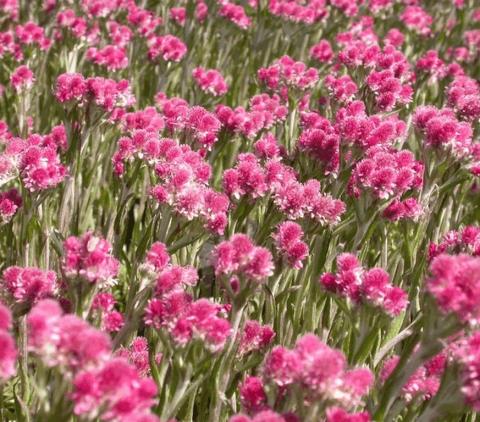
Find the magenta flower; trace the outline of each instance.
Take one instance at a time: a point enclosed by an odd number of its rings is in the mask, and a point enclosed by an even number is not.
[[[90,232],[86,232],[83,236],[79,237],[72,236],[66,239],[64,243],[64,248],[65,254],[62,263],[62,269],[67,277],[78,277],[92,283],[98,283],[102,285],[111,284],[118,273],[119,263],[111,254],[111,246],[108,241],[94,235]]]

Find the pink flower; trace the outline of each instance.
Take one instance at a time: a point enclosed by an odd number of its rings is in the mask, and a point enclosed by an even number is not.
[[[313,112],[303,116],[306,129],[301,134],[298,140],[298,145],[299,149],[308,153],[314,160],[318,160],[323,164],[326,174],[337,173],[339,169],[340,159],[340,136],[328,120],[318,115],[314,116]]]
[[[108,45],[100,49],[93,47],[87,50],[86,58],[91,61],[98,65],[103,66],[110,71],[114,71],[124,69],[128,66],[128,58],[124,49],[121,47],[114,45]]]
[[[216,274],[230,276],[234,274],[245,277],[246,280],[251,280],[257,283],[264,280],[273,274],[274,267],[271,254],[266,248],[255,246],[247,235],[241,234],[235,234],[228,240],[221,242],[215,249],[213,255],[213,262]]]
[[[5,192],[0,192],[0,220],[4,223],[9,222],[19,209],[22,205],[23,201],[17,190],[13,188]]]
[[[186,8],[184,7],[174,7],[169,10],[170,17],[174,22],[181,26],[184,26],[186,19]]]
[[[423,181],[423,171],[424,167],[422,163],[415,160],[413,154],[408,150],[397,151],[393,149],[389,150],[379,147],[373,147],[366,151],[366,158],[358,162],[355,167],[349,182],[351,193],[356,196],[359,196],[362,190],[370,190],[377,197],[381,199],[386,199],[392,197],[399,197],[409,190],[418,190],[422,187]]]
[[[0,302],[0,382],[2,384],[15,374],[16,370],[17,349],[16,348],[14,339],[7,330],[11,330],[12,317],[9,309]]]
[[[193,70],[192,74],[198,86],[206,93],[216,96],[222,96],[228,91],[228,87],[222,75],[217,70],[213,69],[206,69],[202,67],[197,67]]]
[[[355,255],[347,253],[337,256],[337,274],[324,273],[319,280],[322,286],[327,290],[339,295],[346,297],[355,302],[359,303],[363,302],[381,309],[390,316],[396,316],[405,310],[408,304],[407,295],[405,291],[398,287],[394,286],[390,283],[390,278],[387,272],[380,268],[374,268],[367,270],[363,268]]]
[[[429,292],[435,299],[440,309],[443,313],[452,313],[456,315],[461,322],[469,324],[476,325],[480,317],[480,300],[479,296],[480,270],[480,258],[462,254],[454,256],[450,255],[442,254],[433,259],[429,268],[431,276],[427,281],[427,288]]]
[[[313,68],[309,68],[302,62],[296,62],[288,56],[284,56],[277,60],[268,68],[260,68],[257,73],[259,80],[263,83],[270,89],[279,93],[283,87],[288,87],[303,90],[309,90],[313,88],[318,81],[318,71]]]
[[[153,270],[157,272],[162,270],[168,265],[170,261],[170,257],[165,244],[161,242],[154,242],[150,248],[147,252],[145,260],[145,264],[152,267]]]
[[[56,85],[55,95],[58,101],[62,103],[74,100],[79,101],[83,98],[87,88],[86,82],[82,74],[76,73],[64,73],[57,78]]]
[[[247,376],[239,388],[241,402],[243,407],[250,413],[256,413],[263,410],[267,407],[267,397],[265,393],[263,384],[261,379],[257,377],[251,376]]]
[[[151,60],[155,60],[157,57],[161,56],[164,61],[171,61],[178,62],[184,57],[187,52],[187,46],[178,38],[172,35],[168,34],[163,36],[152,36],[148,41],[148,55]]]
[[[288,221],[279,225],[277,231],[273,236],[277,248],[291,266],[296,269],[300,269],[303,265],[302,261],[307,257],[309,250],[308,245],[301,240],[303,233],[301,226],[293,222]]]
[[[311,47],[309,53],[310,57],[322,63],[329,63],[333,59],[334,55],[331,45],[328,40],[321,40],[320,42]]]
[[[117,356],[126,359],[129,363],[135,367],[140,377],[145,378],[150,374],[149,350],[147,338],[142,337],[135,337],[128,348],[121,348],[114,354]],[[161,354],[157,354],[156,359],[157,363],[160,363],[162,356]]]
[[[107,240],[94,236],[92,232],[88,232],[80,237],[71,236],[65,240],[64,245],[65,254],[62,263],[62,268],[66,276],[71,277],[79,277],[91,283],[98,283],[103,285],[111,283],[118,273],[119,263],[111,254],[111,246]]]
[[[408,28],[417,32],[421,35],[425,36],[431,34],[431,29],[430,29],[433,19],[424,9],[419,6],[407,6],[403,12],[400,18]]]
[[[49,366],[62,365],[74,372],[89,365],[94,365],[106,359],[111,351],[109,338],[103,333],[92,327],[85,321],[71,314],[63,315],[58,303],[49,299],[41,301],[33,307],[27,317],[28,337],[28,345],[30,350],[41,358],[45,364]]]
[[[74,414],[79,415],[87,415],[95,417],[100,417],[105,420],[112,420],[127,421],[142,414],[149,415],[149,409],[153,404],[157,389],[153,380],[149,378],[141,378],[134,367],[121,358],[113,358],[97,369],[87,370],[78,373],[73,381],[74,389],[72,397],[74,402]]]
[[[13,87],[16,91],[26,90],[30,89],[35,81],[35,77],[33,73],[28,66],[22,65],[15,69],[10,78],[10,82]]]
[[[255,320],[247,320],[241,333],[238,351],[239,355],[244,355],[253,351],[260,351],[269,346],[275,337],[275,333],[270,325],[261,325]]]
[[[16,365],[17,351],[13,337],[5,330],[0,330],[0,381],[2,384],[10,378],[16,373]]]
[[[230,21],[242,29],[247,29],[251,24],[251,19],[247,16],[243,7],[227,1],[221,6],[218,13],[222,17]]]
[[[24,302],[33,303],[39,300],[54,294],[57,286],[57,278],[55,272],[42,270],[35,267],[24,267],[12,266],[4,270],[2,277],[2,283],[4,288],[15,302]]]
[[[331,407],[327,409],[326,416],[326,422],[370,422],[370,417],[368,412],[353,413],[349,413],[342,409],[337,407]]]
[[[328,12],[327,5],[325,0],[308,0],[302,3],[292,0],[269,0],[268,4],[269,12],[272,14],[294,22],[300,22],[306,24],[312,24],[320,21],[327,17],[329,13]]]

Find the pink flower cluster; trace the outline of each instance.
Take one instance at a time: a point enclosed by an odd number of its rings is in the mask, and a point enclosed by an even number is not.
[[[17,351],[14,339],[9,331],[12,327],[12,319],[10,310],[0,302],[0,384],[2,384],[16,373],[16,365]]]
[[[306,405],[313,404],[318,401],[332,405],[338,405],[348,409],[356,406],[361,402],[361,398],[367,393],[373,382],[373,374],[366,368],[348,369],[346,358],[341,351],[331,348],[324,343],[316,336],[312,334],[306,334],[298,339],[293,349],[288,349],[282,346],[275,346],[265,359],[263,370],[263,382],[278,386],[283,393],[283,400],[288,400],[288,396],[295,395],[295,385],[299,386],[306,399]],[[260,400],[250,400],[256,398],[251,396],[242,403],[246,409],[258,408],[262,404]]]
[[[269,250],[263,247],[255,246],[250,238],[244,234],[235,234],[228,240],[226,240],[217,245],[213,253],[213,263],[216,275],[229,277],[231,282],[237,285],[239,280],[242,280],[242,286],[249,281],[256,283],[260,283],[273,274],[274,266],[271,254]]]
[[[126,107],[135,103],[135,99],[131,93],[129,83],[126,79],[118,82],[111,79],[100,77],[83,78],[85,77],[78,73],[64,73],[57,77],[55,92],[55,96],[60,103],[68,103],[72,101],[78,102],[82,106],[90,102],[110,113],[115,107]]]
[[[408,191],[420,190],[423,184],[423,172],[424,168],[423,163],[416,161],[412,152],[408,150],[404,150],[398,151],[394,149],[388,149],[380,147],[372,147],[365,152],[365,158],[356,163],[349,182],[349,187],[351,194],[357,197],[364,191],[371,191],[375,198],[386,199],[393,197],[398,198]]]
[[[327,40],[322,40],[311,47],[309,51],[310,58],[314,59],[321,63],[329,63],[333,59],[334,55],[330,42]]]
[[[365,150],[373,146],[382,145],[386,147],[391,146],[397,139],[401,139],[405,134],[406,126],[405,122],[394,116],[389,117],[379,114],[367,116],[365,104],[361,101],[353,101],[345,107],[339,109],[335,118],[335,129],[340,134],[343,144],[355,146]],[[310,118],[315,117],[314,121],[315,125],[317,120],[323,121],[319,117],[309,113]],[[310,126],[314,123],[309,123]]]
[[[108,71],[114,71],[124,69],[128,66],[128,58],[124,49],[116,45],[108,45],[104,47],[99,49],[93,47],[88,49],[86,54],[86,58],[96,64],[100,66],[104,66]]]
[[[13,266],[4,269],[1,281],[2,289],[8,294],[10,301],[19,303],[21,302],[34,303],[41,299],[51,296],[55,293],[57,286],[57,277],[55,272],[43,270],[35,267],[23,267]]]
[[[301,114],[302,125],[304,130],[301,133],[297,143],[299,149],[308,153],[314,160],[318,160],[323,164],[325,173],[328,174],[332,173],[335,174],[338,172],[340,163],[340,143],[341,139],[336,128],[331,124],[329,120],[314,112],[305,112]]]
[[[403,386],[401,393],[402,397],[407,403],[412,401],[417,398],[423,401],[431,399],[437,392],[440,386],[443,374],[447,361],[447,354],[443,352],[430,359],[422,365],[411,375]],[[392,374],[399,362],[400,358],[395,355],[390,358],[384,363],[380,375],[381,382],[385,382]]]
[[[424,135],[426,146],[448,152],[459,159],[468,157],[471,153],[472,135],[472,128],[469,123],[458,121],[453,110],[448,108],[439,109],[433,106],[421,106],[416,109],[413,120],[415,127]]]
[[[16,189],[12,188],[4,192],[0,192],[0,221],[4,223],[8,223],[16,213],[23,203],[22,198]]]
[[[480,332],[476,331],[468,337],[462,340],[459,346],[455,352],[455,357],[461,364],[460,376],[461,386],[461,391],[465,398],[466,403],[473,408],[476,412],[480,411],[480,391],[478,387],[480,380]]]
[[[179,38],[169,34],[161,36],[153,36],[148,39],[148,56],[152,61],[160,57],[165,61],[180,62],[187,52],[187,46]]]
[[[92,305],[92,309],[94,312],[94,316],[99,318],[101,323],[101,328],[102,330],[110,333],[117,332],[123,327],[124,323],[124,317],[119,311],[115,310],[116,301],[111,293],[103,292],[105,293],[98,293],[94,298]]]
[[[151,372],[149,358],[149,351],[148,342],[145,337],[135,337],[132,341],[129,347],[121,347],[115,354],[115,356],[120,357],[126,359],[129,363],[135,367],[140,377],[144,378],[145,377],[149,376],[150,372]],[[156,354],[155,359],[156,363],[160,363],[162,358],[162,354]]]
[[[404,219],[414,220],[415,221],[423,215],[425,210],[421,203],[418,202],[416,198],[411,197],[404,200],[400,200],[396,199],[383,211],[382,216],[387,219],[394,222]]]
[[[391,284],[390,277],[386,271],[381,268],[364,269],[356,256],[349,253],[342,253],[337,258],[337,270],[336,274],[325,272],[320,278],[319,282],[326,290],[347,298],[351,300],[355,303],[363,303],[379,308],[391,316],[396,316],[405,310],[408,303],[406,292],[402,289]]]
[[[270,66],[266,68],[260,68],[257,73],[259,81],[265,84],[270,89],[283,95],[285,95],[285,89],[291,88],[303,91],[312,89],[317,83],[319,78],[317,69],[311,67],[309,68],[302,62],[293,60],[290,56],[284,56],[277,60]]]
[[[243,356],[249,353],[265,350],[273,341],[275,336],[275,333],[272,327],[268,325],[261,325],[257,320],[249,320],[245,322],[240,338],[238,349],[238,355]]]
[[[345,75],[337,77],[332,74],[328,74],[324,80],[324,84],[329,91],[330,95],[334,100],[338,102],[345,103],[351,101],[358,90],[358,87],[349,75]]]
[[[281,103],[280,97],[275,94],[271,96],[265,93],[253,96],[250,100],[248,112],[244,107],[239,106],[233,109],[222,104],[217,106],[215,110],[217,117],[226,129],[233,132],[239,133],[250,139],[256,138],[261,131],[272,128],[276,124],[285,120],[288,113],[287,107]]]
[[[156,383],[150,378],[142,378],[136,369],[123,358],[110,358],[107,362],[93,369],[87,369],[77,374],[73,382],[74,388],[72,396],[74,403],[74,413],[92,419],[99,417],[103,420],[116,420],[121,422],[146,420],[150,422],[159,421],[156,417],[150,414],[150,407],[154,404],[154,400],[157,393]]]
[[[136,368],[124,358],[112,356],[109,338],[103,333],[90,326],[87,322],[73,315],[63,313],[58,303],[52,300],[42,300],[29,313],[27,319],[29,351],[37,355],[48,367],[59,367],[73,375],[73,393],[74,413],[84,417],[123,421],[142,420],[141,417],[150,417],[150,408],[157,391],[153,380],[143,377]],[[153,416],[148,421],[158,421]]]
[[[480,117],[480,86],[478,82],[473,79],[466,76],[458,76],[449,85],[446,92],[449,106],[453,108],[461,117],[469,121],[474,121]]]
[[[198,86],[206,93],[210,94],[214,96],[221,96],[225,94],[228,90],[228,86],[225,81],[223,77],[219,71],[214,69],[206,69],[202,67],[197,67],[193,70],[192,75]]]
[[[217,141],[219,132],[221,128],[221,123],[215,115],[204,108],[200,106],[196,106],[190,107],[186,101],[180,98],[167,98],[164,93],[158,93],[156,97],[157,104],[165,120],[166,124],[172,135],[176,134],[179,138],[191,143],[199,143],[205,150],[210,150]]]
[[[158,298],[152,299],[147,305],[145,312],[145,323],[152,326],[157,329],[165,328],[169,333],[177,345],[183,346],[196,339],[200,340],[210,351],[214,353],[222,350],[231,333],[230,323],[226,319],[221,316],[224,308],[206,299],[200,299],[193,302],[191,296],[184,292],[177,290],[173,291]]]
[[[22,65],[15,69],[10,78],[10,82],[14,89],[17,91],[29,90],[33,85],[35,81],[35,77],[33,73],[29,67],[24,65]]]
[[[407,6],[400,17],[400,18],[407,28],[418,33],[423,36],[428,36],[431,32],[431,27],[433,19],[422,7],[415,5],[410,5],[412,6]]]
[[[271,14],[293,22],[300,22],[306,24],[313,24],[322,20],[328,16],[327,2],[324,0],[308,0],[300,3],[294,0],[269,0],[268,5],[268,9]]]
[[[44,299],[34,306],[27,316],[28,338],[28,346],[30,351],[34,353],[48,366],[61,366],[73,373],[87,367],[98,364],[108,359],[110,352],[110,341],[107,335],[90,326],[86,321],[72,314],[63,314],[62,310],[56,301],[49,299]]]
[[[230,2],[230,1],[220,2],[223,3],[219,9],[218,14],[222,17],[232,22],[241,29],[245,30],[249,28],[251,24],[251,19],[247,15],[243,7],[239,5]]]
[[[273,236],[277,249],[291,267],[295,269],[299,269],[303,267],[303,262],[308,255],[309,251],[308,245],[302,241],[303,231],[300,225],[294,222],[287,221],[280,224],[276,232]]]
[[[22,25],[17,25],[15,28],[15,35],[18,40],[20,44],[27,45],[34,45],[38,46],[42,50],[48,50],[52,43],[52,40],[45,36],[44,28],[31,21],[30,21]]]
[[[64,243],[64,255],[62,261],[62,270],[66,277],[73,279],[79,279],[84,280],[90,283],[96,283],[102,286],[112,284],[118,273],[120,262],[111,255],[112,247],[108,241],[100,237],[96,236],[91,232],[88,232],[79,237],[73,236],[68,237]]]
[[[211,174],[211,167],[198,152],[194,151],[187,145],[179,145],[177,141],[165,138],[161,139],[151,132],[135,131],[132,138],[122,138],[119,142],[119,151],[114,157],[114,162],[127,159],[138,151],[142,151],[143,158],[152,163],[160,183],[152,188],[151,195],[161,204],[167,204],[173,207],[176,212],[188,219],[201,218],[208,229],[219,234],[223,233],[227,223],[227,213],[229,205],[228,197],[215,191],[207,185]],[[123,171],[123,166],[117,166],[117,171]]]
[[[439,243],[430,243],[428,250],[428,259],[431,260],[441,254],[447,253],[451,255],[458,253],[464,253],[476,256],[480,256],[480,227],[476,226],[467,226],[463,229],[458,231],[453,230],[448,232],[444,235]]]
[[[238,161],[235,167],[224,172],[223,181],[224,190],[229,196],[237,199],[245,195],[255,198],[265,196],[268,192],[272,195],[275,206],[290,219],[311,218],[323,224],[332,224],[337,223],[345,209],[344,203],[320,192],[320,183],[313,178],[303,184],[298,181],[295,170],[283,164],[275,158],[267,161],[263,167],[259,161],[251,152],[238,155]]]
[[[438,306],[443,313],[447,314],[451,313],[455,314],[462,323],[473,325],[477,325],[480,320],[480,257],[473,257],[465,254],[453,255],[441,254],[433,259],[429,267],[430,277],[427,281],[427,290],[435,299]]]
[[[13,137],[7,140],[5,151],[0,154],[0,179],[7,181],[15,177],[18,172],[25,187],[32,192],[53,188],[63,181],[67,174],[67,168],[61,164],[57,148],[63,146],[66,141],[65,133],[61,126],[52,129],[50,134],[44,136],[35,134],[30,135],[27,139],[15,138]]]
[[[156,273],[155,290],[155,297],[148,302],[145,311],[145,323],[157,329],[166,329],[177,345],[185,345],[196,339],[201,340],[210,351],[216,352],[222,349],[231,333],[230,323],[222,317],[223,307],[205,299],[193,301],[192,296],[185,291],[186,287],[193,286],[197,283],[198,275],[196,270],[192,267],[182,267],[169,264],[169,259],[164,245],[159,242],[155,242],[147,254],[145,265]]]

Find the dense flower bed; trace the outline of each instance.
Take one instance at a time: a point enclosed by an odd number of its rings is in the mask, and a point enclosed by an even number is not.
[[[261,422],[476,421],[480,405],[480,4],[476,0],[0,0],[0,421]]]

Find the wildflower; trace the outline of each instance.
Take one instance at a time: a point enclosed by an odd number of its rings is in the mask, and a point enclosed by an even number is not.
[[[33,85],[35,81],[35,77],[33,73],[28,66],[22,65],[17,68],[12,74],[10,78],[10,82],[13,87],[16,91],[29,90]]]
[[[260,351],[266,348],[274,340],[275,333],[270,325],[260,325],[256,320],[248,320],[244,325],[240,340],[238,351],[239,355],[244,355],[253,351]]]
[[[91,283],[98,283],[103,285],[111,283],[118,273],[119,263],[111,254],[111,246],[106,240],[96,236],[92,232],[88,232],[80,237],[71,236],[65,240],[64,245],[65,254],[62,263],[62,269],[67,277],[79,277]]]
[[[251,24],[251,19],[247,16],[243,7],[227,1],[220,7],[219,11],[219,15],[235,24],[241,29],[247,29]]]
[[[14,339],[12,335],[8,332],[11,328],[11,314],[9,309],[0,302],[0,382],[2,384],[15,374],[16,370],[16,365],[17,351]]]
[[[296,223],[287,221],[279,225],[277,232],[273,235],[277,248],[286,259],[290,266],[296,269],[300,269],[303,265],[302,261],[307,257],[309,249],[307,244],[301,240],[303,235],[303,231],[300,225]]]
[[[184,57],[187,52],[187,48],[185,44],[178,38],[172,35],[168,34],[163,36],[153,36],[149,39],[148,44],[149,48],[148,55],[151,60],[155,60],[157,57],[161,56],[164,61],[169,61],[178,62]]]
[[[14,302],[23,302],[34,303],[41,299],[53,295],[56,289],[57,279],[55,272],[51,271],[45,271],[35,267],[23,267],[13,266],[5,269],[2,276],[2,283],[4,290],[6,290]]]
[[[396,316],[405,310],[408,303],[407,299],[407,295],[402,289],[391,284],[389,275],[382,268],[374,268],[367,270],[363,268],[355,255],[347,253],[337,256],[337,274],[325,273],[320,277],[320,282],[325,289],[334,293],[348,298],[356,303],[360,303],[364,302],[381,309],[390,316]]]
[[[273,265],[271,253],[266,248],[255,246],[252,242],[249,237],[243,234],[235,234],[231,239],[220,243],[215,249],[213,256],[213,260],[215,271],[217,275],[230,275],[237,274],[243,276],[247,280],[251,280],[257,283],[272,275],[274,266]]]
[[[228,91],[228,87],[224,79],[221,74],[217,70],[213,69],[205,69],[202,67],[197,67],[193,70],[192,74],[196,82],[204,92],[209,93],[215,96],[219,96],[224,95]]]
[[[16,189],[14,188],[4,192],[0,192],[0,220],[4,223],[8,223],[16,213],[22,205],[22,198]]]
[[[461,322],[473,325],[476,325],[480,316],[480,308],[478,305],[479,301],[477,297],[477,285],[480,281],[479,273],[480,269],[480,258],[463,254],[455,255],[441,254],[433,259],[430,265],[430,277],[427,281],[427,288],[429,292],[435,299],[438,306],[442,312],[446,314],[451,313],[455,314]]]

